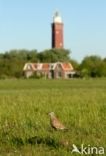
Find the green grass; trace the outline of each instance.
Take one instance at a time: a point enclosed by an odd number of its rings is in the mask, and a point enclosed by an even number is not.
[[[101,146],[105,147],[106,143],[106,79],[93,79],[83,80],[79,79],[65,80],[19,80],[0,80],[0,156],[5,156],[10,154],[10,156],[18,155],[27,156],[66,156],[71,155],[72,144],[76,144],[79,148],[82,143],[85,145],[97,146],[97,147]],[[67,132],[56,131],[52,129],[49,123],[49,118],[47,113],[53,111],[54,111],[59,118],[69,129]],[[68,147],[65,147],[60,143],[64,140],[69,142]],[[77,155],[76,153],[72,155]]]

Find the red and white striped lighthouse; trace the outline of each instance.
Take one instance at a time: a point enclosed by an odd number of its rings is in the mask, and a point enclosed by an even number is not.
[[[52,31],[52,48],[60,48],[60,49],[64,47],[63,43],[64,45],[63,40],[63,24],[62,19],[58,12],[55,12],[54,16],[53,16]]]

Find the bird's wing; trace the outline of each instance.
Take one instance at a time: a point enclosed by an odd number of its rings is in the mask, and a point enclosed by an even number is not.
[[[52,126],[57,129],[65,129],[65,126],[56,118],[52,120]]]

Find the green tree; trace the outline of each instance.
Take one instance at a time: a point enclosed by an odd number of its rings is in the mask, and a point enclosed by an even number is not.
[[[13,49],[15,50],[10,50],[8,53],[8,51],[3,54],[0,54],[0,75],[1,79],[3,77],[21,77],[22,75],[22,71],[23,67],[26,62],[36,62],[37,60],[37,51],[35,50],[31,50],[31,51],[23,49],[21,50],[17,50]]]
[[[58,61],[62,62],[66,62],[70,60],[70,55],[69,57],[70,51],[66,49],[50,49],[48,50],[44,50],[46,51],[41,52],[38,54],[38,58],[40,62],[58,62]]]
[[[80,66],[81,73],[83,73],[83,77],[84,75],[84,73],[86,74],[85,75],[93,77],[99,77],[103,76],[103,65],[104,67],[103,62],[101,58],[102,57],[96,56],[88,56],[84,58]],[[85,72],[82,71],[87,71]]]

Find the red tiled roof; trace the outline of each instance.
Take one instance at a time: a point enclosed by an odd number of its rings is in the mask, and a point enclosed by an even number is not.
[[[43,63],[42,66],[42,70],[49,70],[49,63]]]
[[[24,71],[25,70],[27,69],[28,71],[27,66],[28,64],[31,68],[28,70],[34,70],[32,71],[40,70],[44,71],[43,70],[49,71],[51,68],[51,64],[49,63],[26,63],[24,67]],[[54,70],[57,65],[60,64],[62,68],[64,71],[68,71],[73,70],[73,65],[72,67],[71,63],[60,63],[56,62],[58,63],[52,63],[52,69]],[[56,65],[56,66],[55,67],[55,65]]]
[[[30,64],[32,65],[33,70],[36,70],[37,68],[37,64],[35,63]]]
[[[63,69],[66,70],[73,70],[73,68],[71,64],[72,63],[62,63]]]

